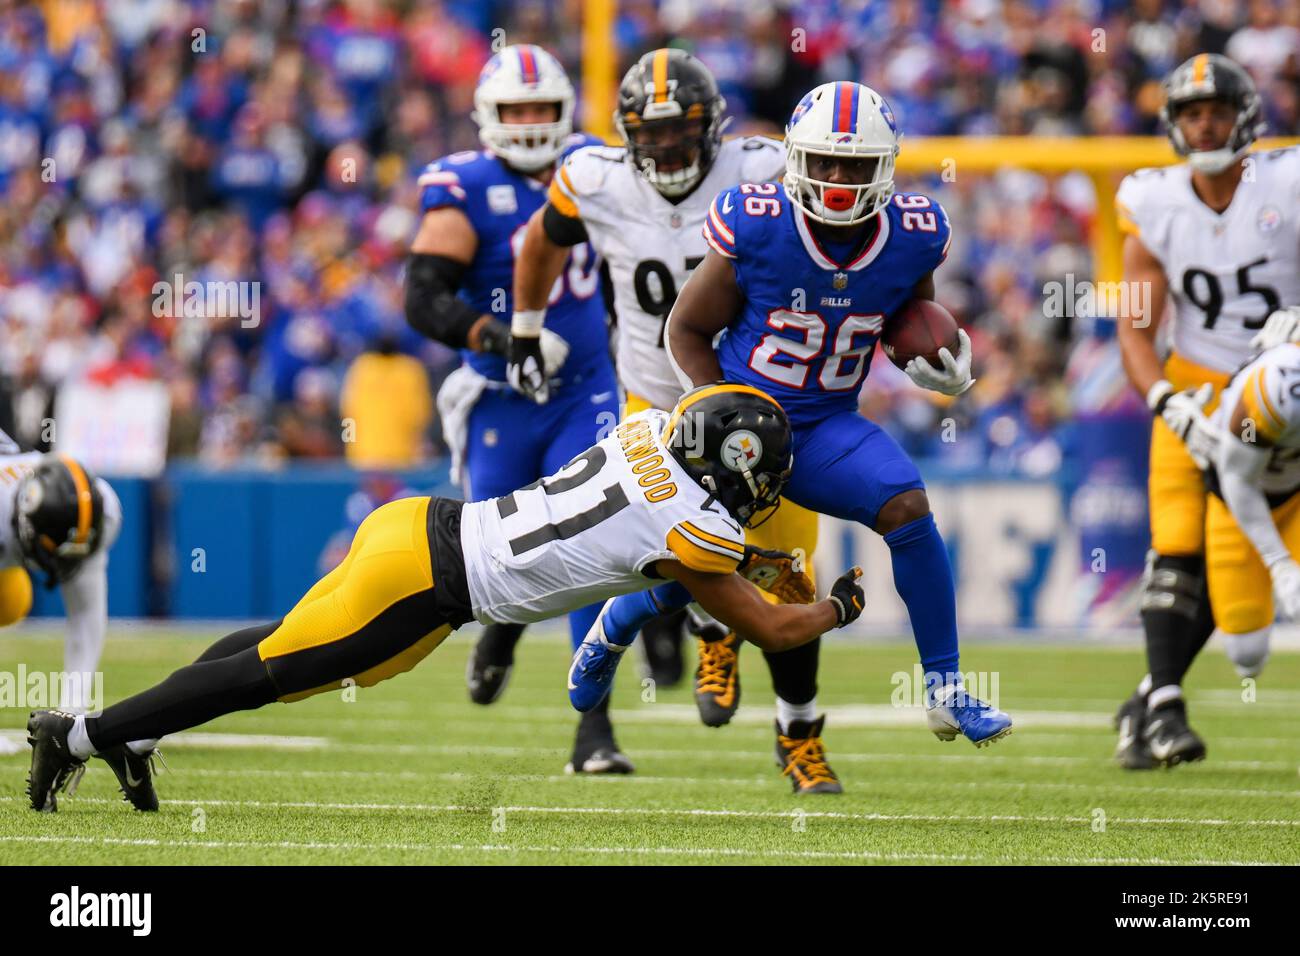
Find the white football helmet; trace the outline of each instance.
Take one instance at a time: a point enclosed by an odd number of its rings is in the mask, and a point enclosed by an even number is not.
[[[899,137],[892,112],[883,97],[864,85],[850,82],[831,82],[816,87],[798,103],[786,128],[785,141],[787,168],[784,184],[791,201],[813,220],[837,226],[855,225],[867,221],[887,204],[893,193],[895,160],[899,151]],[[808,154],[878,159],[872,181],[860,184],[842,184],[813,180],[808,174]]]
[[[552,55],[540,47],[532,44],[520,44],[506,47],[492,57],[482,69],[474,96],[475,110],[471,116],[480,128],[480,140],[487,149],[521,171],[536,172],[554,163],[562,151],[565,138],[571,134],[575,99],[574,89],[562,66]],[[536,124],[508,124],[501,122],[499,111],[501,104],[553,102],[559,105],[559,117],[555,122]]]

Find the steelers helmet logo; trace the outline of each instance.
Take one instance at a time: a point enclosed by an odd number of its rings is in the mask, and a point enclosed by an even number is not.
[[[755,433],[744,428],[730,433],[723,442],[721,448],[721,461],[728,469],[738,472],[753,468],[761,458],[763,451],[762,442]]]
[[[19,511],[24,514],[31,514],[40,508],[43,498],[43,489],[39,481],[32,480],[25,480],[21,487],[19,497]]]

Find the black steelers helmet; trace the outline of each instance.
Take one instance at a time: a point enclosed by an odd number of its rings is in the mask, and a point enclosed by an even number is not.
[[[701,181],[711,167],[721,145],[725,101],[711,72],[698,59],[681,49],[663,48],[646,53],[627,71],[620,85],[614,123],[627,147],[632,164],[655,189],[670,199],[685,195]]]
[[[762,391],[746,385],[725,383],[700,386],[684,394],[672,411],[664,436],[669,449],[690,476],[710,493],[742,526],[752,528],[769,518],[779,503],[779,497],[792,468],[792,433],[786,413],[774,399]]]
[[[1161,109],[1160,118],[1177,154],[1188,159],[1193,168],[1209,174],[1221,172],[1242,156],[1265,128],[1261,115],[1261,103],[1253,81],[1245,69],[1226,56],[1202,53],[1192,57],[1174,69],[1164,81],[1165,101]],[[1237,119],[1229,138],[1221,147],[1210,150],[1193,150],[1175,121],[1178,113],[1187,104],[1204,100],[1221,100],[1236,109]]]
[[[94,475],[69,456],[46,455],[17,486],[13,511],[14,534],[25,565],[34,574],[45,573],[47,588],[67,580],[87,557],[94,553],[100,544],[103,529],[104,509],[103,499]]]

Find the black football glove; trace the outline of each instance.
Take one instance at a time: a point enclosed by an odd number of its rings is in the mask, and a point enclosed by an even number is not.
[[[843,627],[857,619],[864,609],[865,598],[863,588],[857,583],[862,574],[861,567],[854,567],[839,577],[833,585],[827,599],[833,604],[837,613],[837,627]]]
[[[542,350],[540,336],[521,336],[512,334],[507,349],[507,379],[511,388],[538,404],[545,404],[549,399],[549,387]]]

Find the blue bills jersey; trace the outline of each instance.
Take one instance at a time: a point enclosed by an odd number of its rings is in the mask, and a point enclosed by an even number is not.
[[[489,152],[466,151],[449,155],[427,166],[419,177],[421,213],[449,205],[463,211],[475,230],[479,242],[458,294],[480,312],[495,315],[508,324],[513,308],[513,277],[515,258],[521,248],[528,219],[546,202],[546,184],[512,169]],[[546,326],[566,340],[571,350],[558,375],[563,382],[593,374],[610,364],[609,341],[604,302],[600,292],[600,261],[590,244],[584,243],[572,247],[564,271],[553,288],[548,304]],[[505,381],[504,357],[464,350],[464,360],[480,374],[497,381]],[[572,151],[587,145],[602,145],[602,140],[583,134],[571,134],[556,166]]]
[[[878,216],[877,232],[864,248],[832,248],[819,241],[807,219],[777,183],[744,183],[720,193],[713,201],[703,229],[710,248],[733,262],[737,284],[744,298],[743,310],[716,345],[725,379],[757,386],[779,400],[795,427],[857,408],[857,395],[866,376],[885,321],[912,297],[915,286],[945,259],[952,234],[947,216],[938,202],[918,193],[897,193]]]

